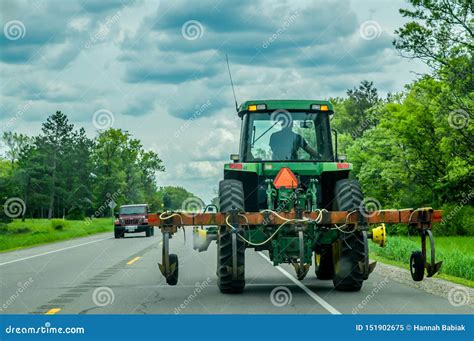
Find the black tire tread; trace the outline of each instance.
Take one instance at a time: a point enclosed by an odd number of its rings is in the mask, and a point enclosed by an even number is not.
[[[413,251],[410,258],[410,270],[412,277],[413,280],[418,282],[419,281],[423,281],[425,268],[424,267],[423,255],[421,251]]]
[[[173,286],[177,284],[178,280],[179,273],[179,269],[178,256],[175,254],[169,254],[169,260],[170,264],[176,264],[176,267],[173,273],[166,278],[166,281],[168,285],[172,285]]]
[[[333,281],[336,290],[343,291],[360,291],[363,281],[363,273],[358,262],[364,262],[365,256],[364,240],[361,232],[357,231],[353,233],[342,233],[338,241],[338,246],[339,254]],[[363,203],[363,196],[360,185],[356,180],[343,179],[336,182],[335,189],[335,199],[334,210],[343,211],[351,211],[360,210]]]
[[[232,267],[232,232],[228,231],[227,226],[221,226],[218,237],[218,264],[217,268],[218,286],[222,293],[241,293],[245,286],[245,274],[241,273],[237,279],[233,279],[232,273],[228,267]],[[244,211],[244,194],[242,182],[235,180],[230,179],[219,182],[219,202],[220,212],[227,213],[233,210]],[[245,266],[245,243],[239,238],[237,238],[237,267]],[[238,232],[242,235],[242,230]]]

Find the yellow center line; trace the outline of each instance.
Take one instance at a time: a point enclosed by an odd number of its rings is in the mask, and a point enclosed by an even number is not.
[[[131,265],[135,262],[141,258],[142,257],[136,257],[132,259],[128,262],[127,261],[127,265]]]
[[[60,311],[61,311],[61,308],[53,308],[49,310],[44,314],[47,315],[51,315],[55,314]]]

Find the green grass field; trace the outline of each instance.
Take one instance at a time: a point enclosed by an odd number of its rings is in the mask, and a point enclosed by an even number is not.
[[[435,276],[473,287],[474,287],[474,237],[462,237],[458,236],[440,237],[435,236],[436,258],[437,261],[444,261],[439,275]],[[416,236],[411,237],[393,236],[389,236],[387,245],[384,249],[373,244],[370,246],[372,258],[382,261],[386,261],[390,264],[401,266],[408,269],[409,258],[412,251],[421,249],[420,237]],[[430,245],[428,239],[426,244]]]
[[[6,225],[0,225],[0,251],[11,250],[36,245],[80,237],[102,232],[113,231],[113,222],[112,218],[99,218],[88,222],[84,221],[55,219],[50,220],[46,219],[27,219],[24,223],[20,220],[16,220]]]

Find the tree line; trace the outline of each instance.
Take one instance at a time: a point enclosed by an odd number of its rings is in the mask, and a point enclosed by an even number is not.
[[[92,139],[87,136],[83,128],[76,129],[64,113],[58,111],[44,121],[40,135],[33,136],[12,132],[4,132],[2,138],[6,151],[5,156],[0,162],[0,196],[3,202],[14,197],[22,202],[15,213],[15,217],[21,211],[23,217],[46,218],[64,217],[71,219],[83,219],[90,216],[110,216],[116,206],[129,203],[148,203],[153,210],[170,209],[179,209],[182,202],[193,194],[180,187],[157,187],[156,175],[166,170],[162,161],[154,151],[146,150],[138,139],[133,138],[129,132],[119,129],[110,128],[99,132],[98,136]]]
[[[443,233],[474,234],[474,210],[472,206],[474,195],[474,136],[473,131],[474,83],[473,53],[474,49],[473,2],[468,0],[448,1],[425,0],[410,0],[413,9],[401,9],[400,13],[409,20],[405,25],[396,31],[397,36],[393,43],[396,49],[402,57],[421,60],[429,67],[429,73],[422,75],[415,81],[407,85],[404,91],[381,98],[372,82],[364,81],[357,87],[347,91],[347,97],[332,99],[336,112],[332,124],[339,132],[341,150],[355,166],[354,174],[362,184],[366,196],[377,199],[384,208],[416,207],[427,206],[444,209],[445,218],[440,229]]]

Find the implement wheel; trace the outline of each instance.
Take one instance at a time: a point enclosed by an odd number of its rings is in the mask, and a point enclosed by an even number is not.
[[[423,255],[421,251],[413,251],[410,258],[410,272],[413,280],[416,281],[422,281],[424,277],[424,273],[425,269],[424,264]]]
[[[229,226],[222,226],[219,231],[217,242],[218,254],[217,265],[218,287],[222,293],[241,293],[245,286],[245,243],[238,237],[237,232],[230,231]],[[242,183],[236,180],[222,180],[219,185],[219,195],[220,211],[224,213],[228,213],[233,210],[244,211],[244,195]],[[242,234],[243,230],[239,230],[238,234]],[[234,252],[233,243],[235,246],[235,254]]]
[[[168,285],[172,285],[172,286],[176,285],[178,281],[179,271],[179,267],[178,256],[175,254],[171,254],[170,253],[169,258],[170,265],[175,265],[174,270],[170,275],[166,277],[166,281]]]
[[[345,291],[360,291],[364,278],[360,264],[363,264],[365,260],[365,252],[363,235],[359,230],[351,233],[341,233],[339,239],[335,244],[333,249],[334,253],[335,273],[333,281],[336,290]],[[339,211],[358,211],[363,201],[363,195],[359,183],[355,180],[344,179],[336,182],[335,191],[335,197],[334,210]]]

